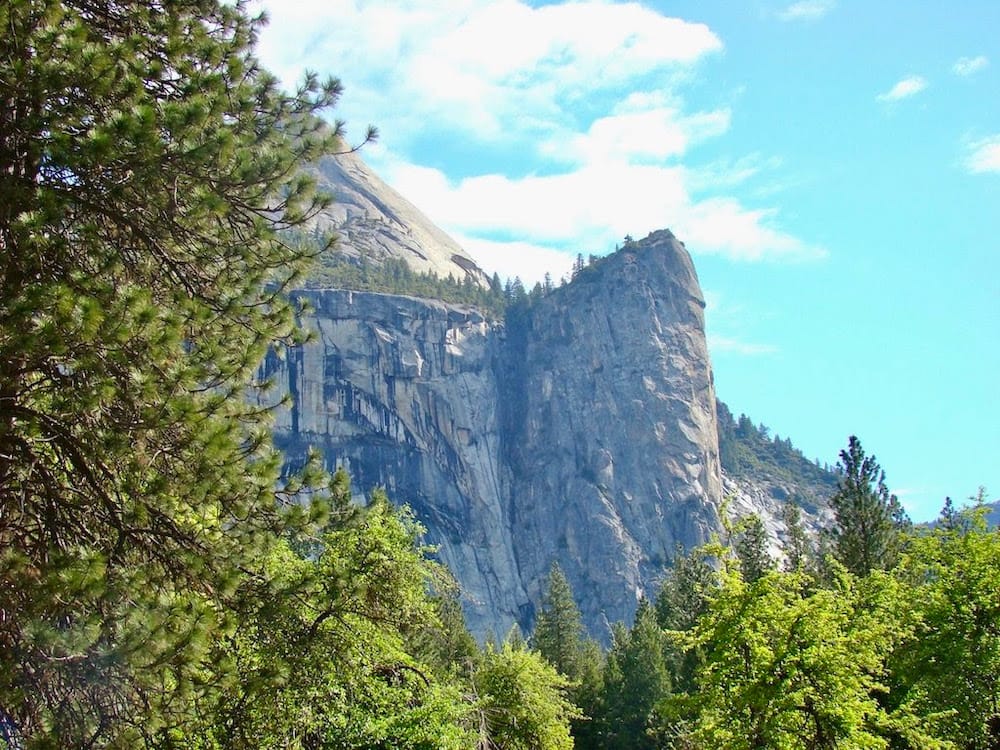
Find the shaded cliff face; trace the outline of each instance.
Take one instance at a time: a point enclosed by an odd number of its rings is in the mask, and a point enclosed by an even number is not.
[[[271,356],[263,367],[294,399],[277,414],[276,440],[294,462],[312,446],[322,449],[329,467],[344,464],[361,492],[383,484],[396,502],[410,504],[461,584],[469,626],[476,634],[503,633],[515,622],[529,626],[550,565],[557,561],[567,573],[592,634],[606,638],[608,622],[631,619],[639,594],[650,593],[676,545],[698,545],[717,527],[721,491],[713,388],[703,329],[703,301],[689,256],[669,232],[658,232],[585,270],[570,284],[549,294],[505,327],[485,320],[475,309],[404,297],[343,291],[306,291],[314,311],[303,324],[315,332],[314,341],[280,359]]]

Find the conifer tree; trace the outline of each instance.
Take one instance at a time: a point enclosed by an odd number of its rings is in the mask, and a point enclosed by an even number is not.
[[[550,570],[547,586],[532,637],[532,644],[546,660],[562,674],[574,680],[579,677],[580,663],[584,639],[584,631],[580,611],[574,599],[570,585],[558,563],[554,563]]]
[[[678,545],[671,566],[664,578],[655,602],[655,608],[658,624],[666,630],[683,631],[690,630],[707,607],[712,592],[717,585],[717,575],[700,548],[687,553]]]
[[[736,533],[735,552],[739,561],[741,573],[746,582],[752,583],[762,577],[766,572],[774,567],[774,561],[768,550],[768,535],[760,516],[752,515],[741,519],[734,530]]]
[[[657,623],[654,608],[644,599],[638,609],[633,627],[629,631],[619,624],[613,632],[613,643],[607,657],[602,705],[602,713],[599,717],[604,745],[607,750],[642,750],[656,746],[648,731],[654,708],[670,694],[671,687],[667,656],[667,639]]]
[[[804,570],[809,563],[813,552],[808,535],[802,523],[802,517],[800,508],[795,502],[789,501],[782,507],[782,519],[786,526],[787,538],[784,550],[786,556],[785,569],[789,571]]]
[[[560,673],[572,681],[568,691],[569,696],[583,714],[572,721],[573,738],[577,747],[595,747],[595,727],[592,717],[596,713],[602,687],[603,658],[599,645],[593,640],[586,637],[580,611],[576,603],[569,583],[558,564],[554,563],[550,571],[547,587],[532,636],[532,643],[544,659]]]
[[[838,488],[830,501],[835,513],[835,549],[837,557],[848,570],[857,575],[866,575],[873,570],[892,568],[898,562],[902,541],[902,532],[910,523],[896,496],[890,493],[885,484],[885,475],[874,456],[867,456],[856,436],[850,436],[848,448],[841,451],[837,469],[839,475]]]
[[[252,56],[259,23],[247,16],[244,4],[201,0],[142,3],[113,0],[8,0],[0,5],[0,369],[0,708],[5,726],[28,747],[139,746],[173,732],[208,695],[221,674],[210,644],[231,627],[223,601],[290,519],[278,506],[286,499],[261,415],[244,400],[257,363],[272,342],[295,340],[291,305],[282,296],[313,252],[283,240],[275,230],[300,224],[325,204],[298,166],[336,148],[340,133],[315,117],[337,99],[340,84],[309,77],[298,91],[286,95]]]

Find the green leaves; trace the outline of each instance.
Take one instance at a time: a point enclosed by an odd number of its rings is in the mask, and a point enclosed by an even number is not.
[[[959,522],[913,537],[900,567],[900,578],[912,589],[912,606],[918,622],[913,640],[892,658],[893,677],[898,695],[894,702],[898,712],[924,717],[923,725],[932,727],[935,733],[959,746],[979,750],[995,746],[1000,730],[1000,588],[1000,535],[986,529],[981,517],[971,511]]]
[[[537,653],[524,648],[513,647],[509,642],[497,649],[488,646],[474,677],[474,686],[478,697],[477,710],[481,714],[485,736],[481,740],[490,746],[512,750],[570,750],[574,744],[569,732],[569,721],[579,714],[565,696],[569,683]]]
[[[206,695],[227,680],[226,658],[206,646],[219,637],[235,581],[260,570],[261,560],[287,522],[276,503],[279,462],[262,436],[263,416],[243,399],[266,346],[293,333],[293,307],[263,283],[283,284],[309,260],[309,253],[278,240],[274,230],[305,220],[322,201],[298,175],[301,161],[336,147],[336,134],[315,116],[335,101],[339,88],[314,85],[288,95],[257,69],[252,47],[256,26],[242,6],[212,2],[144,3],[14,0],[0,5],[0,101],[0,387],[0,548],[8,551],[0,591],[0,703],[25,742],[60,745],[137,744],[190,719],[193,691]]]
[[[882,608],[881,587],[893,587],[890,579],[868,582],[873,591],[857,589],[848,575],[841,578],[835,589],[810,592],[811,582],[804,574],[771,572],[749,585],[739,576],[729,576],[690,640],[704,651],[707,664],[699,676],[699,714],[689,734],[697,746],[739,748],[889,747],[875,730],[885,719],[876,697],[881,690],[882,662],[901,635],[893,629],[891,611]]]

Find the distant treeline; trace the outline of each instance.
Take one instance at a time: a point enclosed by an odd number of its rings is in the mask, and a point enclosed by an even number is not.
[[[736,419],[725,402],[717,400],[717,411],[720,459],[723,470],[731,477],[785,481],[814,488],[822,495],[829,494],[836,485],[836,476],[831,467],[809,459],[787,438],[782,438],[776,434],[771,437],[769,428],[763,424],[757,425],[744,413]]]
[[[549,273],[529,290],[519,276],[503,281],[496,272],[487,282],[484,275],[482,282],[471,274],[464,274],[461,279],[451,274],[443,278],[439,274],[414,271],[404,259],[390,258],[377,261],[364,256],[353,257],[337,251],[336,247],[320,251],[319,246],[324,240],[318,232],[297,232],[287,234],[292,238],[292,242],[316,247],[317,260],[305,279],[306,288],[338,288],[413,296],[439,300],[449,303],[474,305],[489,316],[499,320],[505,319],[509,312],[525,310],[544,296],[590,269],[599,258],[591,254],[585,262],[583,254],[578,254],[569,277],[563,276],[556,285]]]

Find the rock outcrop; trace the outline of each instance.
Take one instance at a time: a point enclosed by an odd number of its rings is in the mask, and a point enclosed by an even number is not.
[[[555,561],[566,571],[592,634],[606,639],[608,622],[631,619],[639,596],[651,590],[677,545],[698,545],[717,527],[721,488],[713,386],[703,327],[703,300],[689,255],[672,234],[663,230],[585,268],[572,282],[513,314],[507,326],[487,320],[476,309],[407,297],[334,290],[303,291],[314,311],[302,323],[316,334],[313,342],[267,361],[263,367],[293,398],[276,416],[276,439],[294,462],[312,446],[322,449],[328,465],[348,468],[359,491],[383,484],[395,501],[410,505],[460,582],[469,625],[476,634],[503,633],[514,621],[529,627],[547,571]]]
[[[467,252],[453,239],[430,221],[420,210],[387,184],[354,151],[325,157],[310,168],[319,188],[334,197],[334,203],[314,218],[313,225],[324,231],[335,231],[338,237],[337,251],[349,257],[366,259],[377,263],[387,258],[403,259],[415,271],[436,274],[443,278],[451,275],[460,280],[469,277],[481,285],[488,282],[485,274]]]

